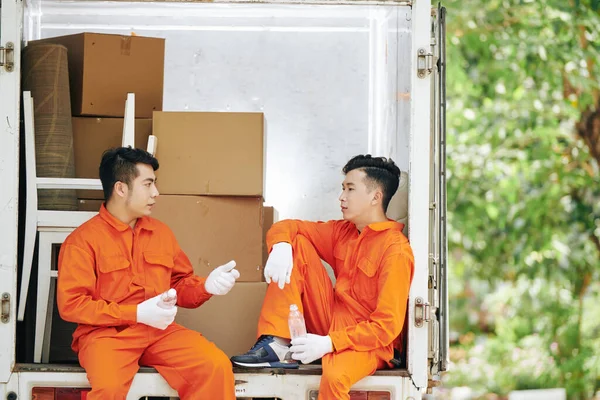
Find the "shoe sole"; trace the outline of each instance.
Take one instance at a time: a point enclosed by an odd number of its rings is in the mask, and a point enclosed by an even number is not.
[[[276,368],[295,369],[299,369],[299,363],[274,362],[254,363],[245,363],[234,361],[233,362],[235,365],[248,368]]]

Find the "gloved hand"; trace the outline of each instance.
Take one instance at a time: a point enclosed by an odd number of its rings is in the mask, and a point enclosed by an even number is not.
[[[166,329],[174,320],[177,313],[177,307],[175,306],[168,309],[162,308],[158,306],[158,302],[160,301],[162,294],[144,301],[137,306],[137,322],[162,330]]]
[[[304,364],[308,364],[316,360],[333,351],[332,342],[330,336],[323,336],[312,334],[308,334],[304,337],[299,337],[292,340],[290,350],[292,353],[292,358],[300,361]]]
[[[177,301],[177,294],[176,289],[172,288],[169,289],[169,290],[161,294],[161,298],[157,305],[161,308],[167,309],[171,308],[175,306]]]
[[[278,283],[279,288],[283,289],[286,283],[290,283],[291,276],[293,265],[292,247],[290,243],[285,242],[281,242],[274,245],[273,246],[265,266],[264,275],[267,283],[273,282]]]
[[[233,260],[216,268],[210,273],[205,282],[205,288],[208,293],[215,295],[225,295],[232,289],[237,279],[240,277],[240,273],[235,269],[236,263]]]

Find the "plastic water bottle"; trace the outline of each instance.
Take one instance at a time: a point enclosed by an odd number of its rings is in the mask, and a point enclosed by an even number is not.
[[[299,310],[297,304],[291,304],[290,307],[290,311],[288,319],[288,323],[290,332],[290,336],[292,340],[298,337],[303,337],[307,335],[306,327],[304,318],[302,314]]]
[[[177,297],[176,290],[172,288],[162,294],[161,297],[160,301],[157,303],[158,307],[165,309],[169,309],[175,306],[177,301]]]

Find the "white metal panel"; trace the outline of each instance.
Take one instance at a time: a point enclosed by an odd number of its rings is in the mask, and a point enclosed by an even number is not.
[[[409,112],[406,81],[410,65],[403,52],[410,47],[410,8],[405,6],[304,6],[284,4],[201,4],[76,2],[42,1],[39,36],[33,35],[31,39],[88,31],[127,34],[133,31],[140,35],[166,38],[164,109],[204,111],[263,111],[267,120],[265,200],[279,211],[279,218],[336,219],[341,217],[337,200],[342,177],[341,168],[352,156],[375,149],[380,155],[393,155],[403,170],[408,170],[408,150]],[[396,98],[399,85],[404,87],[402,97],[407,107],[397,107]],[[375,148],[369,145],[375,139],[383,144]]]
[[[285,400],[304,400],[309,398],[308,393],[319,388],[320,376],[314,375],[249,373],[235,373],[236,397],[247,398],[268,398],[273,397]],[[29,400],[33,387],[76,387],[85,388],[90,386],[84,371],[66,372],[16,372],[7,389],[14,391],[20,399]],[[409,378],[394,376],[371,376],[363,379],[355,384],[352,389],[360,391],[365,390],[383,390],[391,392],[391,400],[403,400],[408,399],[419,400],[422,396],[411,383]],[[149,396],[176,396],[176,393],[158,373],[144,372],[136,374],[126,399],[135,400]]]
[[[17,0],[1,0],[0,17],[0,46],[5,46],[9,42],[14,43],[14,68],[13,72],[7,72],[4,67],[0,67],[0,179],[1,184],[0,195],[0,249],[0,296],[6,294],[10,296],[10,319],[6,322],[0,322],[0,383],[8,382],[15,359],[16,302],[18,211],[19,133],[20,65],[20,52],[22,29],[22,2]]]
[[[399,166],[403,172],[399,189],[390,204],[387,213],[388,217],[407,224],[407,193],[408,189],[406,179],[409,161],[410,103],[410,76],[411,66],[410,61],[411,45],[411,10],[407,8],[396,8],[385,14],[381,11],[374,13],[377,17],[371,20],[370,68],[369,103],[370,117],[368,148],[369,153],[392,158]]]
[[[411,139],[409,176],[410,180],[409,207],[409,234],[415,259],[415,272],[410,294],[409,307],[409,337],[408,368],[412,376],[414,384],[420,388],[426,388],[428,377],[428,326],[426,322],[421,328],[416,327],[414,321],[414,308],[416,299],[421,298],[425,303],[428,299],[429,217],[430,181],[430,159],[431,143],[430,139],[431,125],[431,79],[427,77],[423,79],[417,76],[417,53],[420,48],[430,51],[431,37],[431,5],[429,0],[417,0],[413,3],[412,12],[412,22],[413,26],[412,47],[410,58],[412,66],[410,74],[411,78],[411,126],[410,133]]]

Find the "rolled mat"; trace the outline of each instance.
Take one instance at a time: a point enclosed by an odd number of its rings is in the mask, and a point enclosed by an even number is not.
[[[34,107],[36,171],[38,177],[48,177],[71,178],[75,177],[71,109],[67,55],[66,47],[54,44],[32,44],[23,49],[22,58],[22,81],[23,90],[30,91],[33,99]],[[77,211],[77,199],[75,190],[38,190],[38,209],[72,211]]]

